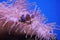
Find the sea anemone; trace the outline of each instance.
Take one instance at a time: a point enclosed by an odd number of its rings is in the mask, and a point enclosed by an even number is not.
[[[31,4],[36,6],[35,7],[33,11],[32,11],[27,7],[30,7],[32,5],[26,1],[28,0],[16,0],[14,3],[10,4],[9,4],[6,2],[1,2],[0,5],[0,31],[3,30],[3,31],[7,31],[9,34],[10,35],[13,31],[13,33],[22,34],[26,34],[26,39],[28,34],[29,35],[32,37],[34,34],[35,36],[35,40],[37,40],[37,38],[40,40],[55,40],[56,39],[54,31],[54,29],[58,29],[54,27],[57,25],[54,23],[47,23],[46,19],[47,19],[42,13],[41,15],[40,9],[36,7],[38,6],[35,4]],[[12,3],[12,0],[11,1]]]

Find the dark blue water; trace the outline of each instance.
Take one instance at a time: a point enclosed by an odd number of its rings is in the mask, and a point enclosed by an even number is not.
[[[60,0],[28,0],[31,2],[36,2],[38,6],[39,7],[40,7],[42,13],[48,18],[48,22],[56,22],[58,26],[59,24],[60,26]],[[57,33],[57,36],[58,40],[60,40],[60,31],[59,30],[55,30],[55,33]],[[0,2],[4,1],[8,1],[6,0],[0,0]]]

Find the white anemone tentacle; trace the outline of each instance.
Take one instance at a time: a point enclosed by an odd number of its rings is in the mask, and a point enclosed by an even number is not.
[[[16,23],[15,21],[10,27],[9,31],[9,35],[10,33],[14,27]]]
[[[31,26],[29,27],[28,25],[29,29],[27,33],[26,31],[26,36],[25,36],[27,39],[27,35],[31,32]]]
[[[17,23],[16,28],[18,24],[19,25],[21,26],[18,26],[20,27],[15,30],[16,33],[22,26],[21,25],[22,25],[20,21],[19,23]]]
[[[14,31],[16,32],[20,29],[22,28],[22,23],[20,22],[18,23],[17,22],[16,28],[18,24],[19,25],[20,25],[19,28],[18,28]],[[21,32],[21,31],[20,30],[20,32]]]
[[[0,21],[1,24],[3,21]]]
[[[26,39],[27,37],[27,33],[25,37]]]
[[[30,33],[32,29],[31,25],[29,25],[29,29],[27,33],[28,35]]]
[[[16,25],[16,27],[20,24],[19,21]],[[18,28],[14,31],[16,32],[20,29]]]
[[[32,38],[33,34],[34,36],[35,31],[36,30],[34,30],[31,35],[30,37]]]
[[[5,22],[2,26],[2,30],[4,27],[9,21],[7,18]]]
[[[4,22],[2,20],[2,19],[6,19],[7,18],[3,17],[1,18],[0,19],[1,20],[0,23]]]
[[[0,20],[3,19],[5,19],[5,17],[1,17],[3,18],[0,18]]]
[[[16,32],[20,29],[18,28],[14,31]]]
[[[25,29],[26,31],[26,23],[24,24],[25,26],[24,27],[20,32],[24,31],[24,33],[26,33]]]
[[[15,25],[18,26],[20,23],[19,22]]]

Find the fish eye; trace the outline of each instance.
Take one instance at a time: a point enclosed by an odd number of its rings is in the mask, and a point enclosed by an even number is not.
[[[29,14],[26,15],[26,19],[27,21],[31,20],[31,18]]]
[[[26,19],[23,14],[20,19],[20,21],[25,23],[26,21]]]

